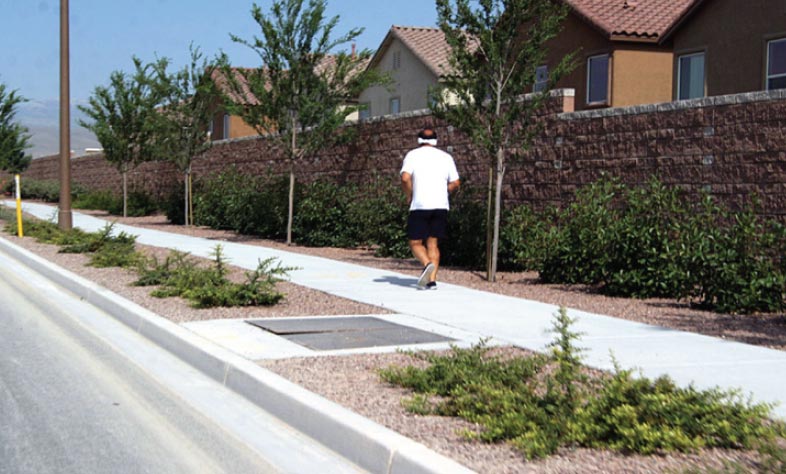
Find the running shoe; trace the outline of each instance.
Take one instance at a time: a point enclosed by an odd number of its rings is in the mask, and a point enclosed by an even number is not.
[[[425,288],[429,282],[431,277],[436,269],[435,265],[432,263],[428,263],[424,268],[418,280],[417,285],[422,288]]]

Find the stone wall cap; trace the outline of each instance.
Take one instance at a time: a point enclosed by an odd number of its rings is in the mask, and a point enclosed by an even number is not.
[[[727,95],[677,101],[654,104],[646,104],[622,107],[588,110],[558,114],[559,118],[563,120],[594,119],[593,118],[643,114],[710,107],[760,102],[774,101],[786,99],[786,89],[767,91],[758,91]]]

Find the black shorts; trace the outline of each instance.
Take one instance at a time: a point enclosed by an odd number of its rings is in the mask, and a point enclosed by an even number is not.
[[[448,209],[436,209],[434,210],[416,210],[410,211],[407,224],[407,235],[410,240],[423,240],[429,237],[433,237],[441,239],[446,237]]]

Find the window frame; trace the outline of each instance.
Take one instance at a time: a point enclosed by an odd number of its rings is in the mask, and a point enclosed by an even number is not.
[[[401,69],[401,54],[402,56],[401,50],[397,50],[392,52],[392,71],[396,71]]]
[[[705,98],[707,95],[706,76],[707,78],[706,69],[707,62],[706,59],[706,51],[702,50],[703,51],[695,51],[678,54],[676,59],[677,63],[675,100],[687,100],[699,98]],[[680,97],[682,82],[682,58],[699,57],[697,56],[702,56],[704,60],[704,66],[702,70],[702,97],[697,97],[682,98]]]
[[[399,96],[394,96],[396,97],[391,97],[389,100],[389,115],[397,115],[401,113],[401,97]],[[398,106],[398,110],[394,112],[393,109],[393,105],[394,101],[396,101]]]
[[[587,106],[609,106],[611,103],[610,97],[611,93],[610,89],[612,57],[611,53],[602,53],[593,55],[587,57],[586,66],[585,102]],[[599,58],[606,58],[607,62],[606,92],[605,97],[602,101],[591,101],[591,74],[592,70],[591,66],[592,60]]]
[[[366,120],[371,118],[371,102],[364,102],[359,104],[358,117],[359,120]]]
[[[549,73],[547,64],[542,64],[544,65],[537,66],[535,72],[535,76],[533,84],[533,92],[546,92],[549,82]],[[540,69],[545,68],[546,80],[538,82],[538,72]]]
[[[767,39],[765,46],[766,52],[765,79],[765,91],[776,90],[780,90],[785,88],[771,89],[770,86],[770,81],[773,79],[777,79],[786,78],[786,73],[783,73],[771,75],[770,72],[771,59],[770,48],[773,43],[782,43],[786,44],[786,37],[778,37],[778,38]]]
[[[231,118],[229,114],[224,114],[223,119],[223,139],[230,139],[230,130]]]

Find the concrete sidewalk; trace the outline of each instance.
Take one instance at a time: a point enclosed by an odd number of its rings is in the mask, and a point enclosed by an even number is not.
[[[248,269],[255,269],[259,260],[274,257],[286,265],[300,268],[291,272],[291,282],[363,303],[379,306],[400,314],[413,326],[446,328],[466,338],[477,335],[540,352],[554,336],[548,332],[556,306],[440,283],[439,291],[419,291],[414,276],[261,247],[196,238],[117,224],[114,229],[136,235],[140,244],[174,249],[206,258],[220,242],[231,264]],[[603,369],[612,369],[611,353],[623,368],[639,368],[648,378],[666,374],[683,386],[693,383],[697,388],[741,388],[744,394],[751,393],[756,401],[779,403],[773,413],[786,419],[786,352],[658,327],[570,309],[569,314],[579,320],[574,328],[584,334],[579,345],[586,348],[585,360],[588,365]],[[88,231],[95,231],[105,226],[107,221],[74,212],[74,225]],[[24,212],[45,219],[52,218],[57,209],[47,205],[24,203]]]

